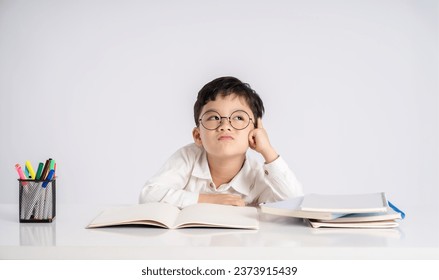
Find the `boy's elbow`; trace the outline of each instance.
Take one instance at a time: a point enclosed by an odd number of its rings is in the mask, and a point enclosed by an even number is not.
[[[148,199],[147,192],[146,194],[145,188],[143,188],[140,193],[139,198],[139,204],[143,204],[149,202]]]
[[[150,185],[145,185],[142,189],[139,196],[139,203],[141,204],[153,202],[160,202],[162,198],[162,196],[160,196],[157,189]]]
[[[148,197],[144,195],[143,190],[139,196],[139,204],[142,204],[150,202],[149,200],[148,202]]]
[[[303,190],[302,185],[298,182],[296,182],[293,186],[286,188],[278,192],[274,192],[274,196],[276,200],[284,200],[297,197],[299,196],[303,196]]]

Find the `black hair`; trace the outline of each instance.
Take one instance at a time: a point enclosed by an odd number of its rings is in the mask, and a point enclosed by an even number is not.
[[[218,95],[223,96],[228,96],[234,93],[236,96],[243,97],[252,111],[255,118],[254,122],[257,128],[257,120],[263,116],[265,109],[262,101],[258,94],[251,88],[249,84],[241,82],[240,80],[234,77],[227,76],[218,78],[204,85],[198,93],[197,99],[194,105],[194,118],[197,128],[199,125],[199,120],[202,109],[209,101],[214,101]]]

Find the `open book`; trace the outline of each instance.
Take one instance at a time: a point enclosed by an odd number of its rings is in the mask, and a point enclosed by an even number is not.
[[[155,203],[150,203],[116,207],[107,209],[98,215],[86,228],[94,228],[125,225],[148,225],[172,229],[192,227],[209,227],[251,229],[258,229],[259,225],[257,209],[253,207],[242,207],[223,205],[202,203],[192,205],[182,209],[170,204],[157,202]]]

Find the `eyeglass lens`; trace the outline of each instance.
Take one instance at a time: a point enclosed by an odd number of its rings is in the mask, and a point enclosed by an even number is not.
[[[244,129],[249,125],[250,119],[249,115],[244,111],[239,110],[234,112],[230,115],[230,117],[221,117],[218,112],[213,111],[209,111],[204,114],[201,118],[201,122],[203,126],[207,129],[212,130],[216,129],[221,125],[222,121],[223,118],[225,118],[229,120],[232,127],[235,129],[239,130]]]

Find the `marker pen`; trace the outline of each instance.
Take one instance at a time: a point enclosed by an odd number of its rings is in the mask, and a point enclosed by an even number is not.
[[[30,172],[31,179],[35,179],[35,177],[36,175],[34,170],[29,160],[25,163],[27,170],[28,168],[29,174]]]
[[[39,180],[42,174],[43,169],[44,165],[42,162],[40,162],[38,168],[36,176],[36,178],[34,179]]]
[[[43,188],[46,188],[48,184],[52,179],[54,174],[54,170],[52,169],[51,169],[42,185]]]
[[[21,167],[20,164],[16,164],[15,167],[15,168],[17,171],[20,179],[27,179],[25,176]]]

